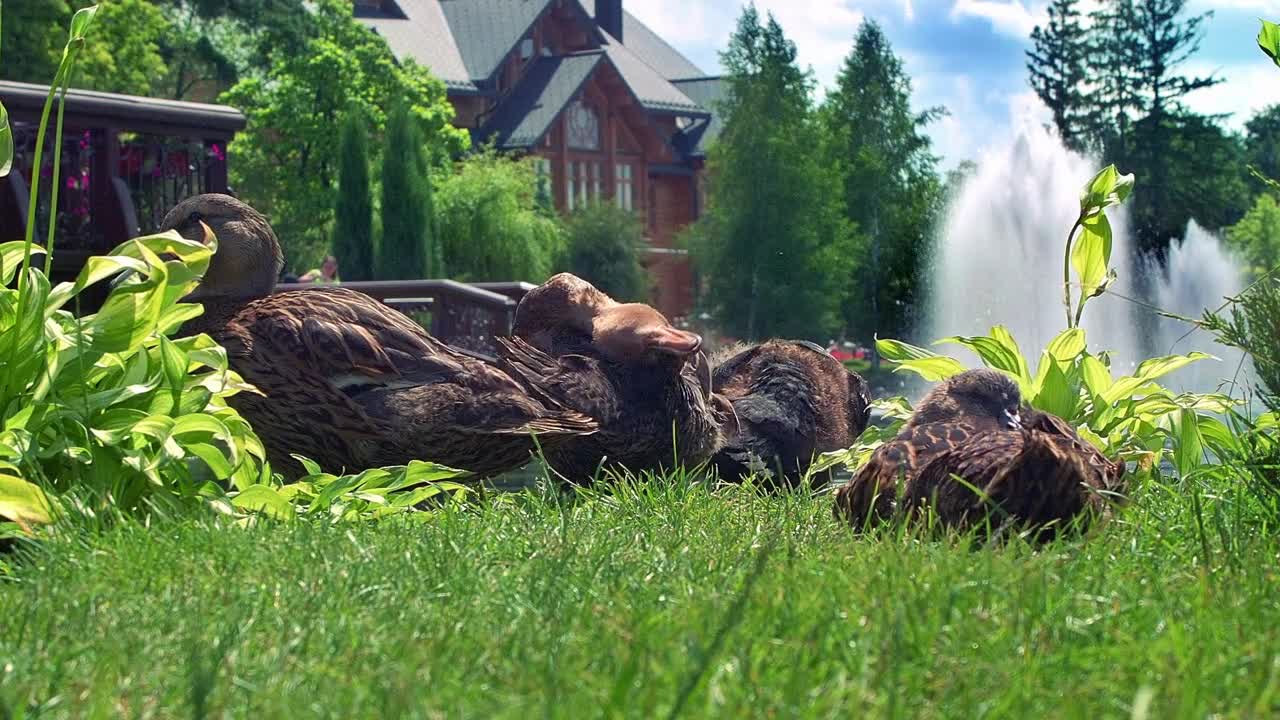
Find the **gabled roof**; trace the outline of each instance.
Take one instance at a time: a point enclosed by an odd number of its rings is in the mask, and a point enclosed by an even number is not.
[[[486,80],[492,76],[501,63],[535,22],[551,5],[552,0],[438,0],[454,40],[459,49],[470,77],[474,81]]]
[[[629,50],[661,76],[668,79],[702,77],[705,73],[642,22],[624,9],[623,28],[623,43]],[[583,7],[594,17],[596,0],[582,0]]]
[[[708,113],[637,56],[624,44],[617,41],[602,30],[600,34],[604,39],[604,47],[605,51],[624,80],[646,110],[703,116]]]
[[[552,123],[579,92],[585,83],[605,59],[605,52],[597,50],[565,56],[538,58],[526,73],[519,86],[499,108],[497,112],[479,133],[482,138],[493,138],[500,149],[526,148],[537,144],[551,127]]]
[[[371,11],[357,4],[357,18],[385,38],[388,44],[397,57],[413,59],[428,68],[452,90],[473,92],[477,90],[444,13],[441,2],[437,0],[397,0],[400,13]]]
[[[713,143],[720,133],[723,125],[717,104],[724,96],[727,89],[720,77],[699,77],[682,80],[675,80],[671,82],[693,101],[711,113],[710,117],[686,128],[683,133],[685,145],[683,151],[690,156],[705,156],[708,147]]]

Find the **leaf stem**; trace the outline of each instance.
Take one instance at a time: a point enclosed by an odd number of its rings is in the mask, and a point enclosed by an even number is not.
[[[1071,303],[1070,276],[1070,263],[1071,253],[1075,232],[1082,227],[1082,223],[1085,216],[1083,211],[1068,234],[1064,254],[1063,275],[1064,304],[1068,329],[1072,329],[1078,325],[1079,319],[1078,313],[1074,323],[1073,322]]]

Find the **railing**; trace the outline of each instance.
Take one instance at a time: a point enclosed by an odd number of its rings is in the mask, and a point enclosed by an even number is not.
[[[492,358],[498,350],[494,337],[510,334],[518,301],[535,285],[521,282],[499,282],[468,284],[450,280],[420,280],[416,281],[387,281],[343,282],[341,287],[361,292],[413,318],[425,327],[434,337],[479,357]],[[277,285],[276,292],[318,287],[311,284],[288,283]]]

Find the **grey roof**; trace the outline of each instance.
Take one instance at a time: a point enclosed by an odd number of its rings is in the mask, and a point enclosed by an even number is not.
[[[667,79],[704,77],[705,73],[642,22],[624,9],[623,30],[622,42],[629,50],[663,77]],[[594,16],[596,0],[582,0],[583,7]]]
[[[683,131],[688,145],[685,149],[686,154],[696,156],[704,156],[708,147],[719,135],[723,126],[720,111],[716,104],[724,97],[727,88],[720,77],[703,77],[694,79],[673,81],[673,84],[692,100],[711,113],[711,117],[696,123]]]
[[[493,137],[498,147],[504,149],[526,148],[537,144],[550,128],[554,121],[578,93],[606,56],[602,51],[590,51],[566,56],[540,57],[527,72],[518,87],[481,131],[481,136],[485,138]]]
[[[708,113],[632,52],[625,44],[620,43],[602,30],[601,34],[605,40],[605,51],[619,73],[645,109],[653,111],[677,112],[682,114],[703,115]]]
[[[381,14],[358,14],[359,20],[383,36],[397,57],[413,59],[427,68],[453,90],[472,91],[476,90],[439,0],[396,0],[403,15]]]
[[[552,0],[438,0],[471,80],[490,79],[503,60],[550,4]]]

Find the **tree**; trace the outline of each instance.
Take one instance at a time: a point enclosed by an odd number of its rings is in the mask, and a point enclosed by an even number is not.
[[[1246,124],[1245,150],[1247,163],[1252,166],[1267,178],[1280,179],[1280,105],[1272,105],[1255,114]],[[1254,179],[1253,184],[1255,191],[1263,189],[1262,182]]]
[[[797,66],[795,48],[771,15],[764,25],[753,4],[745,7],[722,60],[727,72],[728,98],[719,105],[726,124],[709,157],[707,214],[691,235],[691,250],[709,291],[709,304],[724,331],[747,340],[773,336],[826,339],[841,327],[840,310],[854,248],[853,233],[838,192],[840,174],[824,153],[821,124],[812,105],[812,77]]]
[[[432,165],[442,165],[451,155],[462,152],[469,142],[466,131],[452,127],[453,108],[448,102],[443,84],[410,60],[398,64],[384,40],[352,18],[352,3],[339,0],[321,0],[315,4],[311,27],[302,52],[276,54],[266,74],[243,77],[221,100],[244,111],[249,126],[237,136],[230,149],[236,159],[231,168],[233,186],[243,198],[273,219],[290,263],[300,267],[318,262],[331,238],[335,204],[338,134],[334,130],[342,114],[354,106],[367,121],[371,134],[380,135],[386,125],[387,112],[396,101],[403,101],[417,120]]]
[[[366,127],[358,112],[353,111],[344,116],[340,138],[340,152],[335,227],[332,246],[345,278],[354,281],[372,280],[374,276],[374,257],[372,215],[373,211],[369,170],[369,158]]]
[[[168,71],[161,53],[161,43],[170,31],[170,24],[160,9],[146,0],[117,0],[101,5],[95,19],[92,33],[80,52],[71,80],[72,87],[146,96],[151,93],[153,82]],[[25,0],[3,4],[2,47],[5,55],[0,62],[0,78],[43,84],[52,83],[66,41],[69,24],[75,8],[89,3],[80,1],[69,3],[64,0]]]
[[[1228,246],[1246,262],[1248,273],[1255,278],[1280,267],[1280,208],[1274,195],[1268,192],[1258,196],[1252,208],[1239,222],[1229,228],[1226,234]]]
[[[822,112],[831,149],[828,155],[841,161],[843,212],[863,234],[866,244],[847,286],[852,290],[844,305],[845,326],[859,336],[870,337],[876,333],[900,335],[909,330],[913,309],[919,300],[919,276],[943,193],[925,126],[945,111],[935,107],[916,114],[910,107],[911,82],[879,26],[874,21],[864,21]]]
[[[500,281],[521,280],[540,282],[549,276],[556,260],[562,257],[565,245],[563,228],[557,217],[538,202],[538,174],[532,159],[504,157],[488,146],[458,165],[455,172],[444,177],[436,188],[436,210],[437,226],[445,263],[452,277],[467,281]]]
[[[635,213],[624,210],[611,203],[603,202],[589,205],[574,212],[567,221],[568,250],[564,263],[569,271],[587,280],[600,289],[619,301],[640,301],[646,297],[646,274],[640,262],[640,248],[643,242],[643,228]]]
[[[381,206],[383,235],[379,247],[379,267],[381,277],[388,279],[424,279],[433,277],[434,242],[431,187],[428,173],[428,164],[419,132],[413,117],[406,106],[399,105],[388,120],[382,170],[382,199]]]
[[[1054,124],[1064,144],[1069,148],[1079,151],[1084,150],[1088,137],[1084,87],[1089,46],[1088,37],[1081,23],[1081,14],[1077,8],[1078,0],[1053,0],[1048,8],[1048,24],[1034,27],[1031,37],[1033,48],[1026,52],[1029,81],[1036,94],[1052,112]]]

